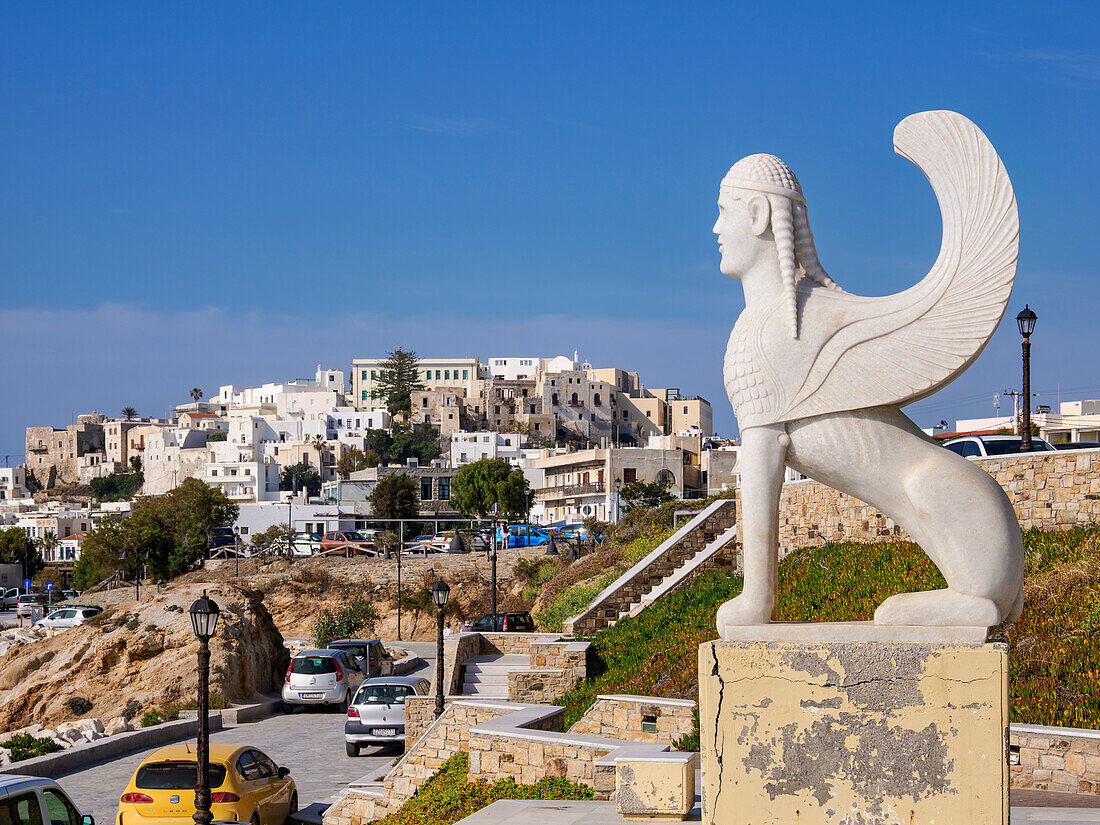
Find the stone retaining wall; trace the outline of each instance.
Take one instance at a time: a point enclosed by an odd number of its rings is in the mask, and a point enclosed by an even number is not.
[[[563,777],[575,783],[588,785],[593,788],[595,799],[604,800],[611,798],[614,791],[614,766],[595,764],[616,748],[612,745],[574,741],[565,736],[559,741],[539,741],[528,739],[521,734],[511,735],[502,733],[482,734],[471,732],[469,739],[469,762],[468,775],[471,781],[483,778],[491,782],[503,778],[511,777],[519,784],[532,784],[546,776]]]
[[[1023,529],[1059,530],[1100,522],[1100,450],[1047,452],[976,459],[977,464],[994,478],[1008,494]],[[802,481],[784,485],[781,495],[779,544],[782,556],[795,549],[842,541],[876,541],[908,538],[902,529],[883,513],[857,499],[814,481]]]
[[[595,702],[569,730],[570,734],[581,734],[612,738],[623,738],[638,742],[671,744],[694,731],[693,712],[696,706],[695,701],[628,695],[600,695]]]
[[[1012,725],[1010,731],[1010,778],[1012,787],[1075,793],[1100,793],[1100,731],[1034,726]]]

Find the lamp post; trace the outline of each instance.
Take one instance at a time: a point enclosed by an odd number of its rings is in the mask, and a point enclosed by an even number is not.
[[[239,577],[239,563],[241,540],[241,532],[239,526],[234,526],[235,550],[235,577]]]
[[[1030,452],[1032,448],[1031,419],[1030,400],[1031,396],[1030,387],[1030,336],[1034,330],[1037,318],[1036,313],[1025,303],[1025,309],[1017,315],[1018,328],[1023,339],[1022,346],[1023,373],[1022,380],[1022,398],[1023,406],[1022,415],[1021,452]]]
[[[142,554],[135,551],[133,558],[134,566],[135,600],[140,601],[140,582],[142,563],[143,559],[147,563],[150,557],[149,550]],[[129,552],[124,550],[120,557],[120,561],[128,561],[130,557]]]
[[[432,596],[437,609],[437,654],[436,677],[436,693],[435,714],[437,718],[442,714],[444,707],[444,610],[449,597],[449,586],[440,578],[432,588]]]
[[[615,481],[615,524],[619,522],[621,516],[620,497],[620,491],[623,483],[622,478],[616,478]]]
[[[194,632],[200,643],[198,658],[198,695],[197,776],[195,792],[195,811],[193,818],[197,825],[210,825],[213,817],[210,807],[211,803],[209,776],[208,678],[209,674],[209,640],[214,636],[220,612],[218,605],[208,598],[204,589],[202,597],[194,602],[189,611]]]

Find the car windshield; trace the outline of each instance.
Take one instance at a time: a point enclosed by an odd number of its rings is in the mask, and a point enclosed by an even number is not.
[[[345,532],[346,537],[351,540],[355,540],[359,541],[366,540],[366,537],[360,533],[355,531]]]
[[[405,685],[383,684],[364,684],[360,689],[354,701],[355,704],[403,704],[406,696],[414,694],[412,687]]]
[[[173,762],[160,762],[143,765],[139,768],[134,781],[137,788],[148,790],[193,790],[196,784],[197,762],[171,761]],[[225,765],[209,763],[210,788],[218,788],[224,783],[226,776]]]
[[[303,656],[292,659],[291,668],[292,673],[308,675],[335,673],[335,662],[332,658],[321,656]]]

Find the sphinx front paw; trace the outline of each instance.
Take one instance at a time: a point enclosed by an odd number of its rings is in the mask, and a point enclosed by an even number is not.
[[[760,625],[772,622],[774,618],[774,602],[770,599],[762,598],[750,593],[744,593],[726,602],[719,607],[716,617],[717,629],[721,637],[726,638],[726,628]]]

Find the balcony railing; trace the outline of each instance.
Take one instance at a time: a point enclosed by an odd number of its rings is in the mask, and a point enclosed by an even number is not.
[[[559,498],[572,496],[596,494],[605,492],[605,484],[601,482],[594,483],[578,484],[540,488],[536,490],[536,495],[545,498]]]

